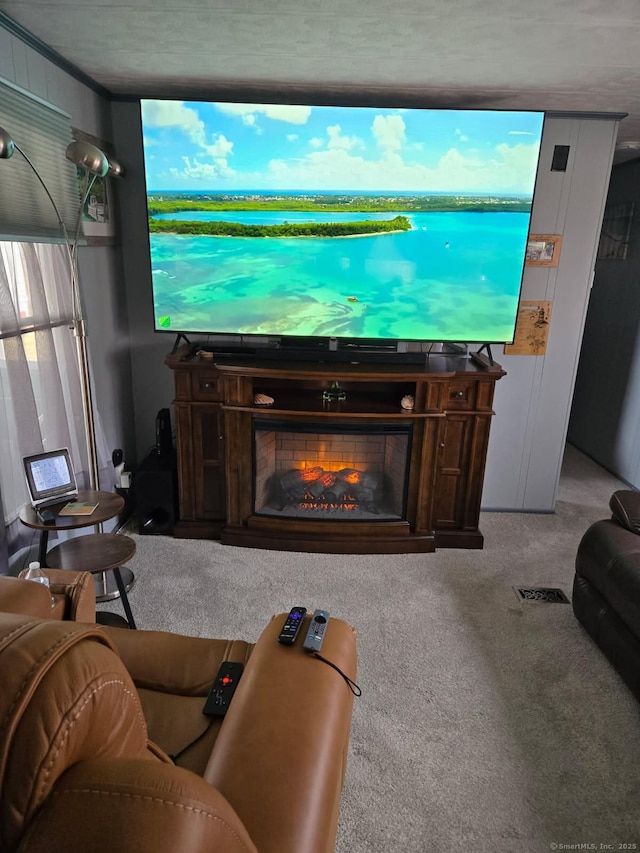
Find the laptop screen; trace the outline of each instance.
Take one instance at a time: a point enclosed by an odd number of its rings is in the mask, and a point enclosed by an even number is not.
[[[24,458],[24,467],[31,499],[34,506],[44,500],[50,501],[59,496],[61,501],[77,491],[75,477],[68,450],[65,448],[57,450],[32,455]]]

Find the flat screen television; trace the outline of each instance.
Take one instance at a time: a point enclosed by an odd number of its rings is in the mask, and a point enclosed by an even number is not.
[[[245,344],[255,339],[320,341],[505,343],[513,340],[545,114],[537,112],[158,100],[141,100],[155,329],[174,333],[232,336]]]

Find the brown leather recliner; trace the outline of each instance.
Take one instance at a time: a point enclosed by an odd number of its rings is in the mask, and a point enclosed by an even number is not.
[[[69,620],[95,623],[96,613],[95,585],[91,573],[60,569],[43,569],[51,581],[49,590],[43,585],[20,577],[0,576],[0,612],[19,613],[47,619]],[[52,608],[51,602],[52,596],[56,603]]]
[[[576,557],[572,602],[575,615],[624,680],[637,699],[640,700],[640,492],[629,490],[617,490],[610,499],[611,518],[598,520],[590,526],[580,541]]]
[[[134,631],[0,613],[0,852],[63,850],[67,853],[130,851],[253,853],[327,853],[334,850],[341,791],[345,772],[353,696],[338,672],[303,651],[300,640],[290,648],[276,642],[285,615],[273,618],[255,644],[182,637],[161,632]],[[203,703],[222,659],[244,662],[246,667],[225,718],[211,722],[202,714]],[[339,619],[330,620],[322,652],[351,678],[356,676],[356,632]]]

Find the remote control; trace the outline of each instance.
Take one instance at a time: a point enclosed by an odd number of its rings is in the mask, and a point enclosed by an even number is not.
[[[303,607],[293,607],[290,611],[279,635],[278,640],[281,644],[292,645],[295,641],[303,622],[304,617],[307,613],[307,609]]]
[[[329,612],[318,609],[314,611],[313,617],[303,644],[303,648],[307,651],[319,652],[321,648],[324,638],[327,624],[329,620]]]
[[[227,710],[238,683],[243,670],[243,663],[227,662],[223,662],[217,674],[203,709],[203,714],[211,716],[224,716]]]

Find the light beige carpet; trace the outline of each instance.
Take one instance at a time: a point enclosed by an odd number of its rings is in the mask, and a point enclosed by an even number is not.
[[[481,523],[486,545],[483,551],[443,550],[428,555],[356,556],[304,554],[225,547],[216,542],[137,536],[138,551],[130,566],[137,577],[129,598],[140,628],[165,629],[189,634],[254,640],[271,615],[295,606],[322,607],[354,624],[359,633],[359,681],[364,693],[355,703],[349,764],[344,792],[337,850],[341,853],[395,853],[401,851],[434,851],[438,853],[533,853],[580,844],[640,845],[640,707],[573,616],[571,605],[519,603],[513,585],[551,585],[571,593],[575,552],[580,539],[590,522],[607,516],[610,493],[625,486],[569,446],[566,452],[556,514],[482,513]],[[119,601],[107,607],[121,613]]]

